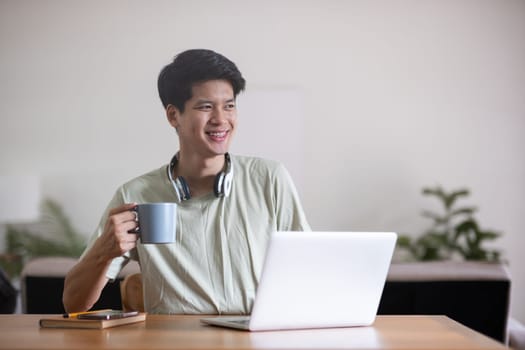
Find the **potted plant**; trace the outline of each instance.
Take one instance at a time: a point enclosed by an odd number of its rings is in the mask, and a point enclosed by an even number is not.
[[[413,260],[421,261],[444,260],[460,257],[464,260],[470,260],[494,262],[499,262],[502,254],[497,250],[491,250],[484,247],[484,242],[493,240],[501,236],[501,233],[491,230],[482,229],[474,216],[478,208],[471,206],[458,206],[458,200],[469,195],[470,191],[464,188],[447,192],[440,185],[433,188],[423,188],[422,193],[426,196],[430,196],[438,199],[442,206],[442,212],[423,211],[422,215],[432,220],[432,224],[421,236],[414,238],[407,235],[400,235],[397,244],[400,249],[406,251]]]
[[[60,205],[55,200],[47,199],[42,202],[42,219],[36,226],[18,225],[7,225],[6,230],[6,251],[0,255],[0,266],[11,279],[17,279],[25,265],[31,258],[47,256],[79,257],[85,247],[85,238],[75,230],[67,216]]]

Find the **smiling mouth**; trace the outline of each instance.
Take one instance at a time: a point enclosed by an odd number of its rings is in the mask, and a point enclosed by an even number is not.
[[[207,135],[212,139],[217,141],[221,141],[225,139],[229,132],[228,130],[224,131],[220,131],[206,132]]]

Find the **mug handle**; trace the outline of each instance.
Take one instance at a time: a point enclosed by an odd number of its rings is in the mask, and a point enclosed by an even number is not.
[[[135,216],[135,220],[133,221],[139,222],[138,217],[138,206],[134,206],[130,211],[134,212]],[[136,234],[140,234],[140,227],[138,224],[137,227],[134,229],[128,231],[128,233]]]

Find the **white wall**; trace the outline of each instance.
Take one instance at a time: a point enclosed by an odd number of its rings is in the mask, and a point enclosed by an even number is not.
[[[281,123],[279,111],[290,110],[286,102],[266,101],[268,131],[244,139],[264,145],[289,148],[288,139],[299,140],[305,146],[294,151],[304,164],[291,166],[313,229],[334,230],[390,230],[418,233],[429,224],[418,213],[432,201],[419,195],[421,187],[439,183],[451,189],[467,185],[473,192],[468,202],[478,205],[481,225],[503,231],[505,235],[493,245],[505,252],[513,277],[512,314],[523,322],[525,318],[525,231],[525,36],[525,1],[337,1],[333,0],[303,1],[12,1],[0,0],[0,174],[39,174],[44,195],[60,200],[81,232],[91,233],[117,184],[167,162],[178,142],[166,121],[156,93],[156,75],[176,53],[188,48],[203,47],[218,50],[236,62],[248,81],[248,91],[292,91],[301,102],[294,100],[303,115],[298,123]],[[265,114],[250,112],[249,108],[259,109],[253,99],[241,111],[241,122],[249,133]],[[243,142],[235,145],[241,151]]]

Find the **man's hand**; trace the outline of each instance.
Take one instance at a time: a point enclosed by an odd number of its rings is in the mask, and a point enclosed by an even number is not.
[[[108,216],[103,233],[99,238],[96,244],[96,248],[101,255],[108,259],[111,259],[122,255],[128,251],[136,247],[138,235],[134,233],[130,233],[138,227],[137,216],[136,212],[133,210],[137,204],[135,203],[128,203],[110,210]]]
[[[136,213],[132,210],[138,204],[134,203],[129,203],[110,210],[104,231],[84,257],[69,271],[65,278],[63,298],[64,307],[67,312],[72,312],[85,311],[91,308],[99,298],[101,292],[108,280],[106,276],[106,272],[113,258],[123,255],[126,252],[136,247],[138,235],[128,232],[137,228]]]

